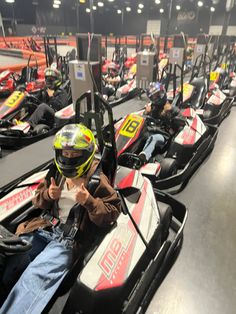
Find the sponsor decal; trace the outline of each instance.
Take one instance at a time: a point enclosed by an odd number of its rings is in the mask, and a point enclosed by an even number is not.
[[[127,225],[123,225],[122,229],[117,231],[119,236],[115,235],[110,242],[105,252],[99,262],[99,266],[102,268],[102,273],[99,279],[95,288],[96,291],[107,289],[113,287],[120,286],[124,281],[128,275],[129,271],[130,264],[132,260],[135,247],[137,245],[137,241],[138,235],[130,219]],[[146,188],[147,190],[148,181],[145,181],[141,196],[138,203],[134,207],[131,213],[134,220],[138,226],[140,223],[143,209],[147,195]]]
[[[21,205],[21,204],[27,200],[31,199],[34,195],[34,192],[37,188],[39,184],[40,183],[36,183],[35,185],[27,187],[14,194],[10,196],[5,198],[4,200],[0,201],[0,215],[1,215],[5,212],[9,211],[16,207]]]
[[[110,280],[112,276],[113,273],[117,267],[120,260],[123,260],[129,246],[134,236],[134,235],[133,231],[129,229],[127,225],[123,224],[122,224],[117,231],[114,237],[113,237],[108,245],[107,249],[104,253],[99,262],[99,265],[103,273],[108,280]]]

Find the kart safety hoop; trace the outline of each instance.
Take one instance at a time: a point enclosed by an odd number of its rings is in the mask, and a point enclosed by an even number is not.
[[[94,120],[97,137],[99,146],[101,151],[103,151],[105,142],[103,138],[102,129],[102,122],[104,114],[106,110],[108,115],[109,137],[109,143],[115,153],[117,151],[115,139],[114,122],[112,108],[108,103],[102,96],[97,91],[93,96],[91,91],[88,91],[81,96],[76,102],[75,109],[75,120],[77,123],[82,122],[88,127],[91,128],[92,126],[92,120]],[[94,110],[92,107],[92,96],[94,97]],[[81,113],[82,104],[84,107],[84,114]]]

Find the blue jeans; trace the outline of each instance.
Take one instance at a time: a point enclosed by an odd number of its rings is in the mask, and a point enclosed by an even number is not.
[[[33,251],[31,250],[27,257],[26,253],[22,258],[23,264],[28,262],[33,258],[33,260],[25,270],[18,281],[14,286],[0,310],[0,314],[17,314],[21,313],[36,314],[40,314],[48,303],[57,290],[64,277],[68,272],[73,260],[72,240],[68,238],[64,238],[61,241],[61,231],[56,227],[53,232],[51,232],[40,230],[30,235],[33,245]]]
[[[147,161],[151,158],[154,151],[157,146],[162,148],[165,143],[165,138],[160,134],[152,134],[147,140],[143,149],[144,154],[145,153]]]

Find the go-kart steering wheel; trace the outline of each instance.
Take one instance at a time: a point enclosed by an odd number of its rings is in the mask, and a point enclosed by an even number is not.
[[[31,243],[13,234],[1,225],[0,226],[0,253],[12,253],[10,254],[17,253],[23,253],[31,249],[32,246]]]
[[[143,165],[142,162],[139,157],[135,154],[126,152],[127,153],[123,153],[119,158],[119,159],[118,163],[123,166],[134,169],[141,169],[139,168]]]
[[[157,124],[157,120],[152,117],[148,115],[147,116],[146,114],[145,119],[148,125],[152,126],[154,123],[155,127]]]

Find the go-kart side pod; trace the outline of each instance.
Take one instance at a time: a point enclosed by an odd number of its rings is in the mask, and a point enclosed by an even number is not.
[[[206,123],[214,126],[218,126],[224,119],[229,114],[232,107],[233,106],[234,98],[228,96],[220,106],[210,104],[206,104],[204,108],[203,119],[204,123]]]
[[[184,156],[188,155],[193,155],[186,165],[174,175],[163,179],[153,179],[152,182],[153,186],[158,189],[163,190],[169,193],[174,194],[180,192],[184,188],[188,181],[191,176],[203,161],[213,149],[218,133],[218,128],[211,125],[207,125],[207,131],[200,144],[196,147],[193,146],[191,147],[180,148],[181,154]],[[170,159],[172,156],[167,155]]]
[[[157,288],[173,263],[181,247],[183,231],[187,216],[187,211],[184,205],[180,203],[167,194],[153,189],[150,181],[141,175],[139,171],[121,167],[118,171],[118,187],[122,202],[123,213],[119,217],[116,224],[93,251],[88,254],[84,261],[85,265],[72,288],[63,312],[68,313],[131,313],[144,312]]]

